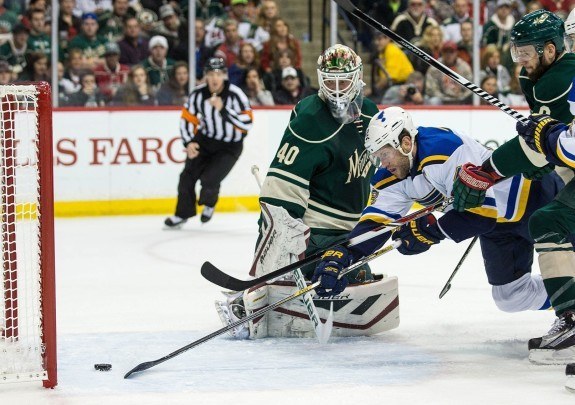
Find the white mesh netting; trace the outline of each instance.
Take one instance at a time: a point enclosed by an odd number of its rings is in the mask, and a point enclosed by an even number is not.
[[[2,269],[0,273],[0,382],[24,381],[45,378],[42,356],[44,349],[42,334],[41,280],[40,261],[40,224],[38,147],[38,107],[37,90],[35,86],[0,86],[0,202],[1,210],[0,217],[1,233],[0,244],[2,252]]]

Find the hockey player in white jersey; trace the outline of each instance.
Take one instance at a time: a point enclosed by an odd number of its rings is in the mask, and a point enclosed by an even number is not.
[[[533,181],[518,175],[503,181],[490,189],[483,206],[458,213],[449,206],[440,219],[431,214],[411,222],[393,234],[393,239],[401,239],[399,253],[409,255],[422,253],[446,238],[458,242],[479,235],[488,280],[492,287],[493,298],[498,308],[507,312],[545,309],[549,307],[548,297],[540,275],[531,275],[534,242],[528,235],[528,217],[533,211],[551,201],[563,184],[559,177],[553,173],[543,177],[541,181]],[[372,182],[377,195],[372,204],[365,208],[360,221],[351,233],[353,237],[405,215],[415,201],[426,206],[451,196],[453,180],[462,165],[468,162],[479,164],[490,156],[491,151],[475,140],[446,128],[415,127],[409,114],[400,107],[390,107],[376,114],[371,120],[367,131],[366,146],[371,156],[380,166]],[[340,247],[326,253],[316,268],[313,281],[320,279],[321,284],[317,291],[321,291],[326,295],[340,293],[345,286],[337,278],[338,273],[356,259],[366,256],[382,246],[389,238],[389,233],[350,248]]]

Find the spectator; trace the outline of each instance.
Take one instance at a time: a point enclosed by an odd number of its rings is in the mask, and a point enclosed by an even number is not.
[[[281,87],[273,93],[273,98],[276,105],[294,105],[304,98],[314,93],[311,89],[303,87],[298,77],[296,69],[292,67],[283,68],[282,75]]]
[[[407,41],[415,43],[419,40],[426,28],[430,25],[437,26],[437,22],[432,18],[429,17],[425,14],[426,0],[408,0],[408,7],[406,11],[398,15],[394,20],[390,28],[391,30],[395,32]]]
[[[230,68],[228,72],[228,79],[230,83],[239,86],[244,76],[247,69],[252,67],[259,68],[259,57],[257,52],[253,44],[247,42],[240,45],[240,51],[238,57],[236,61]]]
[[[80,49],[70,49],[68,54],[67,65],[67,69],[65,70],[64,77],[68,79],[74,83],[79,89],[80,85],[80,77],[84,69],[84,63],[83,54]]]
[[[206,31],[205,30],[205,25],[202,20],[196,19],[195,24],[195,32],[196,44],[195,48],[196,56],[196,65],[195,69],[196,73],[196,78],[198,81],[202,80],[204,75],[204,71],[203,67],[209,58],[212,57],[214,50],[206,45],[205,40]],[[187,51],[187,44],[186,46],[186,56],[183,60],[188,60]]]
[[[485,47],[481,61],[481,78],[488,76],[494,76],[496,79],[498,92],[505,95],[510,91],[510,74],[506,67],[502,66],[500,63],[500,52],[494,44],[492,44]]]
[[[426,87],[425,92],[428,97],[436,97],[441,100],[441,104],[469,104],[471,101],[471,93],[464,87],[449,77],[445,75],[435,68],[431,67],[426,74]],[[443,43],[442,51],[442,55],[439,61],[458,74],[470,81],[472,80],[472,76],[471,67],[457,56],[457,45],[450,41]]]
[[[81,29],[81,19],[74,15],[73,13],[75,6],[75,0],[59,0],[60,7],[59,12],[58,24],[60,55],[60,59],[64,58],[67,52],[69,43],[74,37],[80,33]]]
[[[294,56],[293,61],[293,67],[300,69],[302,60],[301,54],[301,50],[299,42],[294,36],[290,34],[289,26],[283,19],[279,18],[273,22],[270,38],[264,45],[260,56],[261,66],[264,72],[270,72],[273,66],[278,64],[277,63],[280,51],[287,49],[292,51]]]
[[[10,33],[15,25],[19,22],[17,14],[12,11],[7,9],[4,5],[4,0],[0,0],[0,33],[5,34]]]
[[[501,100],[502,102],[507,103],[507,100],[503,100],[498,90],[497,82],[497,78],[492,75],[484,75],[480,82],[480,87],[488,94]],[[490,105],[490,103],[482,98],[480,103],[483,105]]]
[[[519,80],[519,77],[522,67],[521,63],[514,66],[513,73],[510,80],[510,92],[506,95],[510,106],[528,106],[528,104],[521,88]]]
[[[117,42],[122,38],[123,32],[123,23],[127,17],[132,17],[136,16],[136,12],[129,4],[129,0],[112,0],[112,10],[107,10],[98,16],[98,20],[99,26],[98,35],[105,38],[107,42]]]
[[[371,95],[372,99],[380,100],[386,89],[395,84],[400,84],[405,82],[414,69],[410,61],[403,51],[396,45],[385,35],[377,32],[374,39],[376,55],[373,64],[372,94]]]
[[[142,66],[145,70],[149,78],[149,81],[154,90],[157,90],[161,84],[167,81],[170,73],[173,69],[174,61],[167,57],[168,47],[168,43],[166,38],[158,35],[151,38],[149,44],[150,56],[142,62]]]
[[[180,19],[174,8],[171,4],[165,4],[160,7],[160,22],[152,32],[152,36],[160,35],[164,37],[168,40],[168,49],[175,49],[181,42],[180,38],[187,34],[187,29],[185,33],[180,31],[181,25]]]
[[[508,49],[510,31],[513,27],[515,23],[515,19],[511,14],[511,0],[497,0],[497,6],[495,14],[490,19],[483,27],[482,48],[490,44],[495,44],[500,51]]]
[[[568,0],[539,0],[543,8],[553,13],[558,15],[562,18],[565,19],[571,10],[570,8],[573,4],[573,2]]]
[[[134,106],[152,106],[157,105],[157,103],[154,92],[145,69],[139,65],[133,65],[128,75],[128,80],[126,84],[119,89],[111,105]]]
[[[0,61],[0,85],[7,85],[12,83],[13,76],[11,66],[5,61]]]
[[[31,9],[27,12],[30,23],[30,34],[28,38],[28,52],[40,52],[45,54],[49,59],[51,50],[51,42],[50,38],[45,31],[45,11],[38,9]]]
[[[105,106],[104,98],[97,87],[94,72],[87,70],[82,75],[80,79],[81,87],[79,91],[70,95],[68,102],[68,106],[85,107],[100,107]]]
[[[112,11],[112,0],[77,0],[76,5],[77,3],[77,8],[80,15],[88,13],[92,13],[97,15],[101,15],[106,11]]]
[[[83,55],[85,67],[91,69],[92,69],[97,65],[103,63],[103,57],[105,50],[105,46],[106,40],[102,37],[98,36],[98,23],[96,14],[92,13],[87,13],[82,16],[82,22],[81,33],[72,39],[69,44],[69,48],[81,49]]]
[[[275,105],[272,93],[265,88],[258,68],[250,67],[245,70],[242,82],[240,86],[248,98],[251,106],[273,106]]]
[[[419,48],[431,56],[435,59],[439,59],[441,55],[441,51],[443,43],[443,32],[439,26],[429,25],[424,31],[419,46]],[[425,75],[429,68],[429,64],[410,52],[408,57],[412,64],[414,69]]]
[[[459,42],[461,39],[461,24],[464,22],[472,22],[469,13],[469,0],[454,0],[453,7],[454,12],[453,16],[443,21],[442,29],[443,31],[444,40],[447,41]]]
[[[242,41],[238,33],[238,22],[232,19],[227,19],[224,24],[224,33],[225,39],[223,43],[217,47],[214,56],[223,58],[226,64],[227,68],[234,64],[239,53],[239,51]]]
[[[270,34],[273,21],[280,17],[279,10],[277,4],[275,0],[263,0],[261,3],[257,19],[256,20],[256,24],[264,29]]]
[[[294,54],[292,50],[288,48],[279,52],[278,60],[274,62],[272,71],[263,74],[263,80],[266,88],[269,89],[272,93],[281,87],[283,69],[289,67],[293,67],[294,61]],[[299,80],[303,87],[310,87],[310,79],[305,75],[301,69],[296,68]]]
[[[130,70],[128,66],[119,63],[120,55],[120,50],[118,45],[114,42],[110,42],[105,45],[104,63],[97,66],[94,70],[97,85],[107,105],[111,102],[119,87],[127,82],[127,77]]]
[[[465,21],[460,24],[460,32],[461,40],[457,43],[458,51],[458,56],[472,67],[473,57],[473,25],[471,21]]]
[[[409,76],[405,84],[400,84],[392,86],[386,91],[384,96],[380,103],[386,105],[418,105],[441,104],[440,100],[431,98],[425,95],[425,80],[423,74],[417,71],[413,71]]]
[[[124,36],[122,40],[118,42],[121,52],[120,63],[130,66],[141,63],[144,60],[149,56],[149,46],[148,41],[141,36],[141,29],[136,17],[128,17],[124,22]]]
[[[62,62],[58,62],[57,65],[58,78],[59,98],[59,106],[67,105],[70,95],[80,90],[81,86],[73,82],[69,79],[65,77],[65,68]]]
[[[542,9],[543,7],[540,1],[538,0],[533,0],[526,3],[526,14],[528,14],[534,11]]]
[[[183,106],[187,99],[189,92],[189,71],[187,63],[179,61],[174,64],[174,68],[168,81],[162,84],[156,96],[159,105],[172,105]]]
[[[29,30],[23,24],[17,24],[13,27],[12,34],[12,38],[0,46],[0,59],[5,61],[12,67],[12,71],[15,75],[19,75],[23,71],[27,64],[26,55],[28,52],[28,46]]]
[[[209,21],[225,14],[225,11],[223,5],[220,1],[206,0],[196,0],[196,18],[205,21]],[[186,16],[187,6],[183,10]]]
[[[244,41],[252,43],[258,51],[261,51],[263,43],[269,40],[270,35],[267,30],[252,23],[247,17],[248,0],[231,0],[231,9],[228,18],[236,20],[238,24],[238,34]]]
[[[44,53],[40,52],[32,52],[27,54],[27,63],[25,68],[23,72],[18,76],[18,81],[45,81],[50,82],[50,79],[48,65],[48,57]]]

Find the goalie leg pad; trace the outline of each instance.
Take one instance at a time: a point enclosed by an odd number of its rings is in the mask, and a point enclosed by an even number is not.
[[[251,289],[244,292],[244,303],[246,311],[249,314],[266,307],[269,303],[269,286],[266,285],[256,289]],[[250,339],[256,339],[268,337],[268,318],[270,313],[269,312],[258,318],[256,318],[249,322],[249,333]]]
[[[399,327],[399,306],[397,277],[384,277],[381,279],[367,283],[350,285],[342,294],[327,298],[320,298],[315,294],[313,298],[322,322],[326,320],[329,313],[330,304],[333,303],[334,317],[332,336],[344,337],[353,336],[368,336]],[[275,337],[306,337],[313,338],[315,333],[302,300],[294,300],[268,314],[268,335]],[[278,281],[269,286],[269,296],[270,302],[274,302],[292,294],[297,288],[292,282]]]
[[[309,227],[299,220],[291,217],[283,207],[279,207],[264,203],[261,203],[261,222],[260,237],[256,249],[253,263],[250,272],[251,276],[259,277],[291,263],[291,255],[299,256],[305,252],[310,233]]]

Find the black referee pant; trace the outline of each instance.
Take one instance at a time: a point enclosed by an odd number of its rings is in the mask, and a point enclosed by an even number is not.
[[[185,166],[180,176],[178,187],[178,200],[175,215],[184,219],[192,217],[196,215],[196,197],[195,186],[198,180],[202,181],[198,204],[214,207],[218,200],[220,185],[223,179],[228,175],[240,156],[243,149],[243,142],[227,142],[219,141],[208,138],[202,138],[197,140],[200,146],[199,155],[193,159],[186,159]]]

